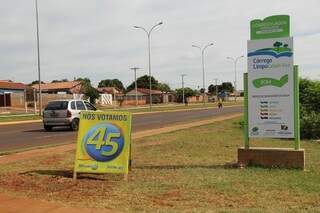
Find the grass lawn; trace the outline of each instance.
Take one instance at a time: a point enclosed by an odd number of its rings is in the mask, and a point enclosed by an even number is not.
[[[163,105],[153,105],[152,109],[152,113],[153,112],[170,111],[175,110],[194,109],[209,108],[213,107],[211,108],[217,107],[217,103],[206,103],[205,105],[201,104],[189,104],[188,106],[182,105],[184,104],[178,105],[167,105],[169,106]],[[100,107],[97,109],[102,110],[127,110],[134,113],[143,112],[150,112],[149,105],[144,106],[146,107],[126,108],[122,108]],[[231,102],[224,102],[223,105],[225,106],[242,105],[243,103],[243,101]]]
[[[237,148],[243,145],[242,132],[237,123],[237,118],[226,121],[199,127],[140,139],[133,142],[133,168],[128,181],[124,183],[122,175],[96,175],[82,174],[76,182],[72,180],[72,174],[75,152],[69,152],[11,164],[1,165],[0,176],[0,191],[8,193],[59,202],[72,205],[86,207],[110,208],[126,212],[237,212],[296,212],[307,211],[311,212],[320,211],[320,144],[302,141],[302,148],[306,149],[306,171],[291,169],[268,169],[256,167],[240,169],[235,166],[237,158]],[[269,147],[293,147],[292,142],[283,140],[255,140],[251,145]]]
[[[26,116],[22,115],[17,116],[15,115],[9,115],[11,116],[7,115],[9,116],[0,116],[0,124],[1,122],[22,121],[33,120],[37,120],[42,119],[42,117],[38,115],[24,115]]]

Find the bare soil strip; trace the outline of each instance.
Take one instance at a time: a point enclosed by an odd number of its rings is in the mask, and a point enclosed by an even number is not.
[[[16,197],[12,197],[5,195],[0,194],[0,212],[5,213],[44,213],[42,212],[51,213],[60,213],[64,212],[69,213],[118,213],[114,210],[102,209],[77,208],[75,207],[61,206],[60,204],[52,203],[47,201],[43,201],[25,198]]]

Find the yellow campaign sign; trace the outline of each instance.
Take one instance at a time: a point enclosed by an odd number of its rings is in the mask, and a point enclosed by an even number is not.
[[[83,111],[80,115],[80,122],[77,140],[75,166],[74,171],[77,173],[120,173],[127,174],[129,165],[130,156],[131,130],[132,116],[130,112],[113,111],[107,112]]]

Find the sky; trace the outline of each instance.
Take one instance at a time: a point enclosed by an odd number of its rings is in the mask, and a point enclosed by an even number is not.
[[[234,83],[234,63],[226,57],[237,57],[246,54],[250,20],[263,18],[273,15],[288,14],[291,18],[291,34],[294,38],[294,62],[300,66],[300,75],[312,79],[320,79],[320,54],[316,51],[320,45],[320,0],[270,0],[266,1],[256,0],[226,0],[222,1],[204,0],[125,0],[38,0],[39,14],[41,77],[43,81],[49,82],[53,80],[66,78],[70,80],[80,77],[88,77],[96,87],[101,79],[110,79],[119,78],[127,87],[134,79],[134,74],[130,67],[139,67],[137,77],[148,74],[148,61],[147,36],[145,32],[140,29],[134,29],[135,25],[149,29],[162,20],[163,24],[155,28],[151,34],[151,73],[158,81],[169,84],[173,88],[181,88],[181,74],[185,74],[185,86],[195,89],[202,86],[202,74],[201,51],[191,46],[197,45],[202,47],[211,43],[215,44],[205,49],[205,84],[206,88],[217,78],[219,83],[228,81]],[[35,12],[35,0],[0,0],[0,79],[8,79],[18,82],[29,83],[38,78],[37,69],[36,23]],[[241,58],[237,64],[237,80],[238,90],[243,88],[242,77],[247,68],[246,58]]]

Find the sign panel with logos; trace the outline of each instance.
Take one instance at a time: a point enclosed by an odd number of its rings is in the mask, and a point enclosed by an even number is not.
[[[251,33],[251,40],[261,39],[276,38],[285,37],[289,37],[290,35],[290,19],[288,15],[276,15],[274,16],[269,16],[262,20],[258,19],[252,20],[250,23]]]
[[[249,137],[262,137],[285,138],[294,138],[294,93],[293,56],[293,38],[288,37],[286,38],[277,38],[258,40],[252,40],[248,41],[248,125]]]
[[[74,173],[117,173],[128,174],[130,155],[131,129],[132,117],[130,112],[110,111],[111,112],[81,111],[80,124],[78,134],[75,164]]]

